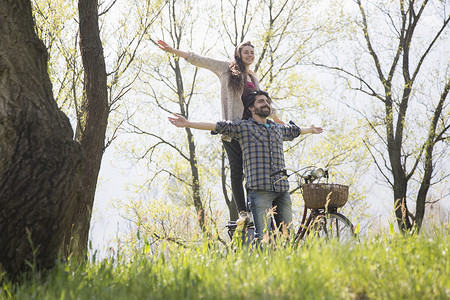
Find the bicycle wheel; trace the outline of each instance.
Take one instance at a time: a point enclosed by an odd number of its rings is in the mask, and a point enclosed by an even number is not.
[[[354,240],[356,236],[354,232],[354,228],[351,222],[343,215],[336,212],[326,214],[319,214],[316,218],[313,225],[315,235],[320,238],[335,239],[342,243],[348,242]]]

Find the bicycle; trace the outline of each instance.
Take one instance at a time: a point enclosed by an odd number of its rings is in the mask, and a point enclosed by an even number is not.
[[[283,175],[276,181],[286,179],[293,175],[296,175],[297,181],[297,186],[289,192],[292,194],[301,189],[305,205],[302,219],[294,238],[294,243],[297,244],[308,234],[313,234],[317,237],[330,239],[331,238],[337,239],[341,242],[346,242],[356,238],[353,225],[347,217],[337,211],[337,210],[345,205],[348,199],[348,186],[339,184],[334,184],[328,183],[329,173],[326,169],[312,166],[296,170],[286,168],[273,173],[269,176]],[[327,183],[321,183],[321,179],[326,179]],[[308,210],[311,212],[307,218]]]
[[[317,238],[337,239],[341,242],[346,242],[356,238],[353,225],[347,217],[337,211],[340,208],[344,206],[348,199],[348,186],[339,184],[328,184],[329,172],[325,169],[311,166],[296,170],[286,168],[270,174],[271,177],[281,174],[283,176],[276,181],[286,179],[293,175],[297,176],[297,186],[288,192],[291,194],[301,190],[305,204],[302,219],[294,237],[294,244],[298,244],[307,234],[314,234]],[[240,234],[243,241],[250,242],[254,236],[254,227],[252,221],[243,228]],[[235,221],[229,221],[227,225],[229,238],[232,239],[237,227]],[[272,216],[271,221],[271,229],[275,229],[274,221]],[[321,183],[320,179],[327,179],[327,183]],[[308,218],[308,209],[310,212]],[[288,174],[289,171],[293,173]]]

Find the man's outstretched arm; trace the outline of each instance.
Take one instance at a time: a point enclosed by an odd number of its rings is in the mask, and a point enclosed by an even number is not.
[[[173,113],[174,117],[168,117],[169,121],[174,125],[178,127],[187,127],[195,129],[213,131],[216,129],[216,123],[206,122],[202,122],[190,121],[183,117],[183,116]]]
[[[321,127],[317,127],[313,125],[309,126],[311,127],[301,127],[301,135],[310,133],[315,134],[319,134],[323,132],[323,129]]]

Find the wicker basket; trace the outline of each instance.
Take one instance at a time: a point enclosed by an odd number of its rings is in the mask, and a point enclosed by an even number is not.
[[[320,209],[328,207],[329,208],[338,208],[344,206],[348,199],[348,186],[339,184],[313,183],[303,186],[303,196],[305,204],[308,209]]]

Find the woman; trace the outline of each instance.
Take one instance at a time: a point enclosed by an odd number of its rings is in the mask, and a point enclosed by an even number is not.
[[[185,59],[190,63],[198,67],[208,69],[217,75],[221,84],[221,99],[222,117],[224,120],[237,121],[250,117],[244,113],[244,106],[242,100],[242,96],[249,91],[254,90],[260,90],[259,81],[255,74],[250,70],[250,66],[253,62],[255,58],[254,53],[254,46],[249,42],[243,42],[235,48],[234,61],[223,61],[201,56],[192,52],[188,52],[173,48],[163,41],[159,40],[158,43],[161,49],[165,51],[176,55]],[[245,197],[243,185],[243,170],[242,153],[239,142],[227,136],[222,136],[223,145],[227,154],[230,166],[232,194],[239,213],[239,219],[237,223],[248,221],[248,215],[245,203]],[[274,112],[271,116],[275,122],[283,124]]]

